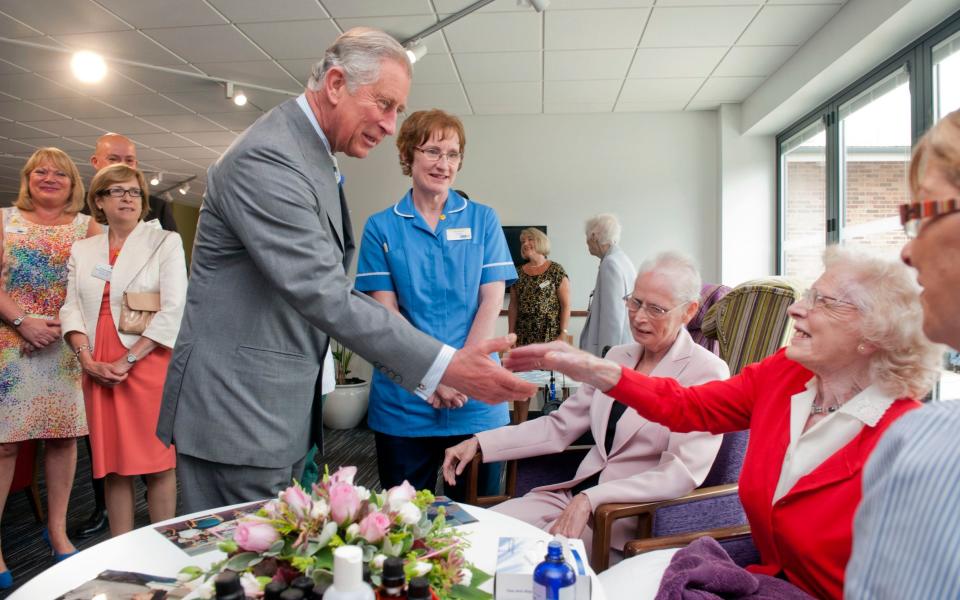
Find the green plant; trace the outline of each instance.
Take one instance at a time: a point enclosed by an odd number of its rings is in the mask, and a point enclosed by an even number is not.
[[[332,339],[332,355],[335,361],[335,379],[337,385],[342,385],[350,383],[349,379],[356,379],[347,377],[351,373],[350,364],[354,355],[353,351],[348,349],[337,341]]]

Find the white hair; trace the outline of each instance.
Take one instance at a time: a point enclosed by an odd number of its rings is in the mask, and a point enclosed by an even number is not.
[[[621,226],[616,216],[608,213],[599,214],[588,220],[585,225],[585,233],[588,238],[593,236],[596,242],[602,246],[607,246],[619,243],[621,234]]]
[[[668,273],[674,300],[681,303],[700,300],[702,283],[700,274],[693,260],[679,252],[667,251],[659,254],[654,257],[643,262],[638,271],[638,278],[650,272]]]
[[[365,27],[356,27],[341,34],[325,52],[324,58],[313,65],[307,85],[308,89],[315,91],[320,89],[325,75],[331,68],[338,67],[344,71],[348,91],[352,94],[361,86],[373,84],[379,79],[381,65],[384,60],[392,60],[406,67],[408,75],[412,76],[412,68],[405,50],[396,39],[381,30]]]

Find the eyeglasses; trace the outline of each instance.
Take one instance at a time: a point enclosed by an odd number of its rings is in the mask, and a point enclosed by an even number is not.
[[[920,202],[901,204],[899,208],[901,223],[908,238],[913,239],[918,237],[923,228],[927,226],[938,218],[954,212],[960,211],[960,199],[953,198],[939,201],[928,200]]]
[[[821,294],[814,288],[811,288],[803,294],[802,299],[810,308],[810,310],[826,309],[831,310],[836,310],[845,307],[859,310],[859,308],[855,303],[845,300]]]
[[[139,188],[132,188],[126,189],[118,187],[112,187],[98,192],[98,196],[109,196],[113,198],[120,199],[128,194],[132,198],[142,198],[142,190]]]
[[[458,164],[462,160],[463,154],[456,151],[452,151],[444,153],[438,148],[434,147],[422,148],[417,147],[416,149],[422,153],[432,162],[436,162],[440,161],[442,157],[446,157],[448,163],[453,165]]]
[[[684,302],[672,308],[668,309],[655,304],[644,302],[633,297],[631,293],[623,297],[628,311],[631,315],[642,309],[649,319],[655,320],[663,318],[668,314],[681,307],[690,303]]]

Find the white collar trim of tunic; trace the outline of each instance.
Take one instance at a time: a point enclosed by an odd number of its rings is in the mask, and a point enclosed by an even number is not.
[[[880,389],[878,385],[872,384],[845,403],[835,412],[830,414],[844,414],[854,418],[871,427],[875,427],[879,421],[896,399]],[[798,414],[809,415],[812,406],[816,395],[816,376],[807,382],[805,390],[796,394],[792,398],[792,407]]]
[[[394,205],[393,209],[394,213],[401,217],[410,218],[414,218],[415,214],[411,213],[401,212],[401,205],[403,205],[403,210],[409,210],[413,207],[412,200],[412,191],[406,194],[403,199]],[[462,201],[462,204],[456,208],[445,212],[449,214],[457,213],[462,211],[467,207],[468,200],[460,196],[455,191],[450,190],[447,201],[458,199]]]

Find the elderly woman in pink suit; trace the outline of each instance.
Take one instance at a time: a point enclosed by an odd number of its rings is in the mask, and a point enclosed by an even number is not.
[[[721,436],[701,432],[678,434],[643,418],[587,384],[583,386],[554,413],[514,426],[506,426],[483,432],[446,450],[442,474],[451,484],[479,450],[484,462],[509,460],[561,452],[589,429],[597,443],[587,454],[572,480],[536,488],[524,496],[499,505],[493,509],[555,533],[583,539],[589,553],[592,540],[589,518],[599,504],[614,502],[640,502],[674,498],[686,494],[702,483],[711,467],[721,444]],[[728,367],[721,359],[693,342],[685,326],[698,310],[701,279],[692,261],[677,253],[664,253],[642,265],[631,294],[625,298],[633,343],[613,347],[606,357],[650,376],[671,377],[686,386],[729,377]],[[626,519],[616,522],[611,540],[613,549],[620,550],[636,525]]]

